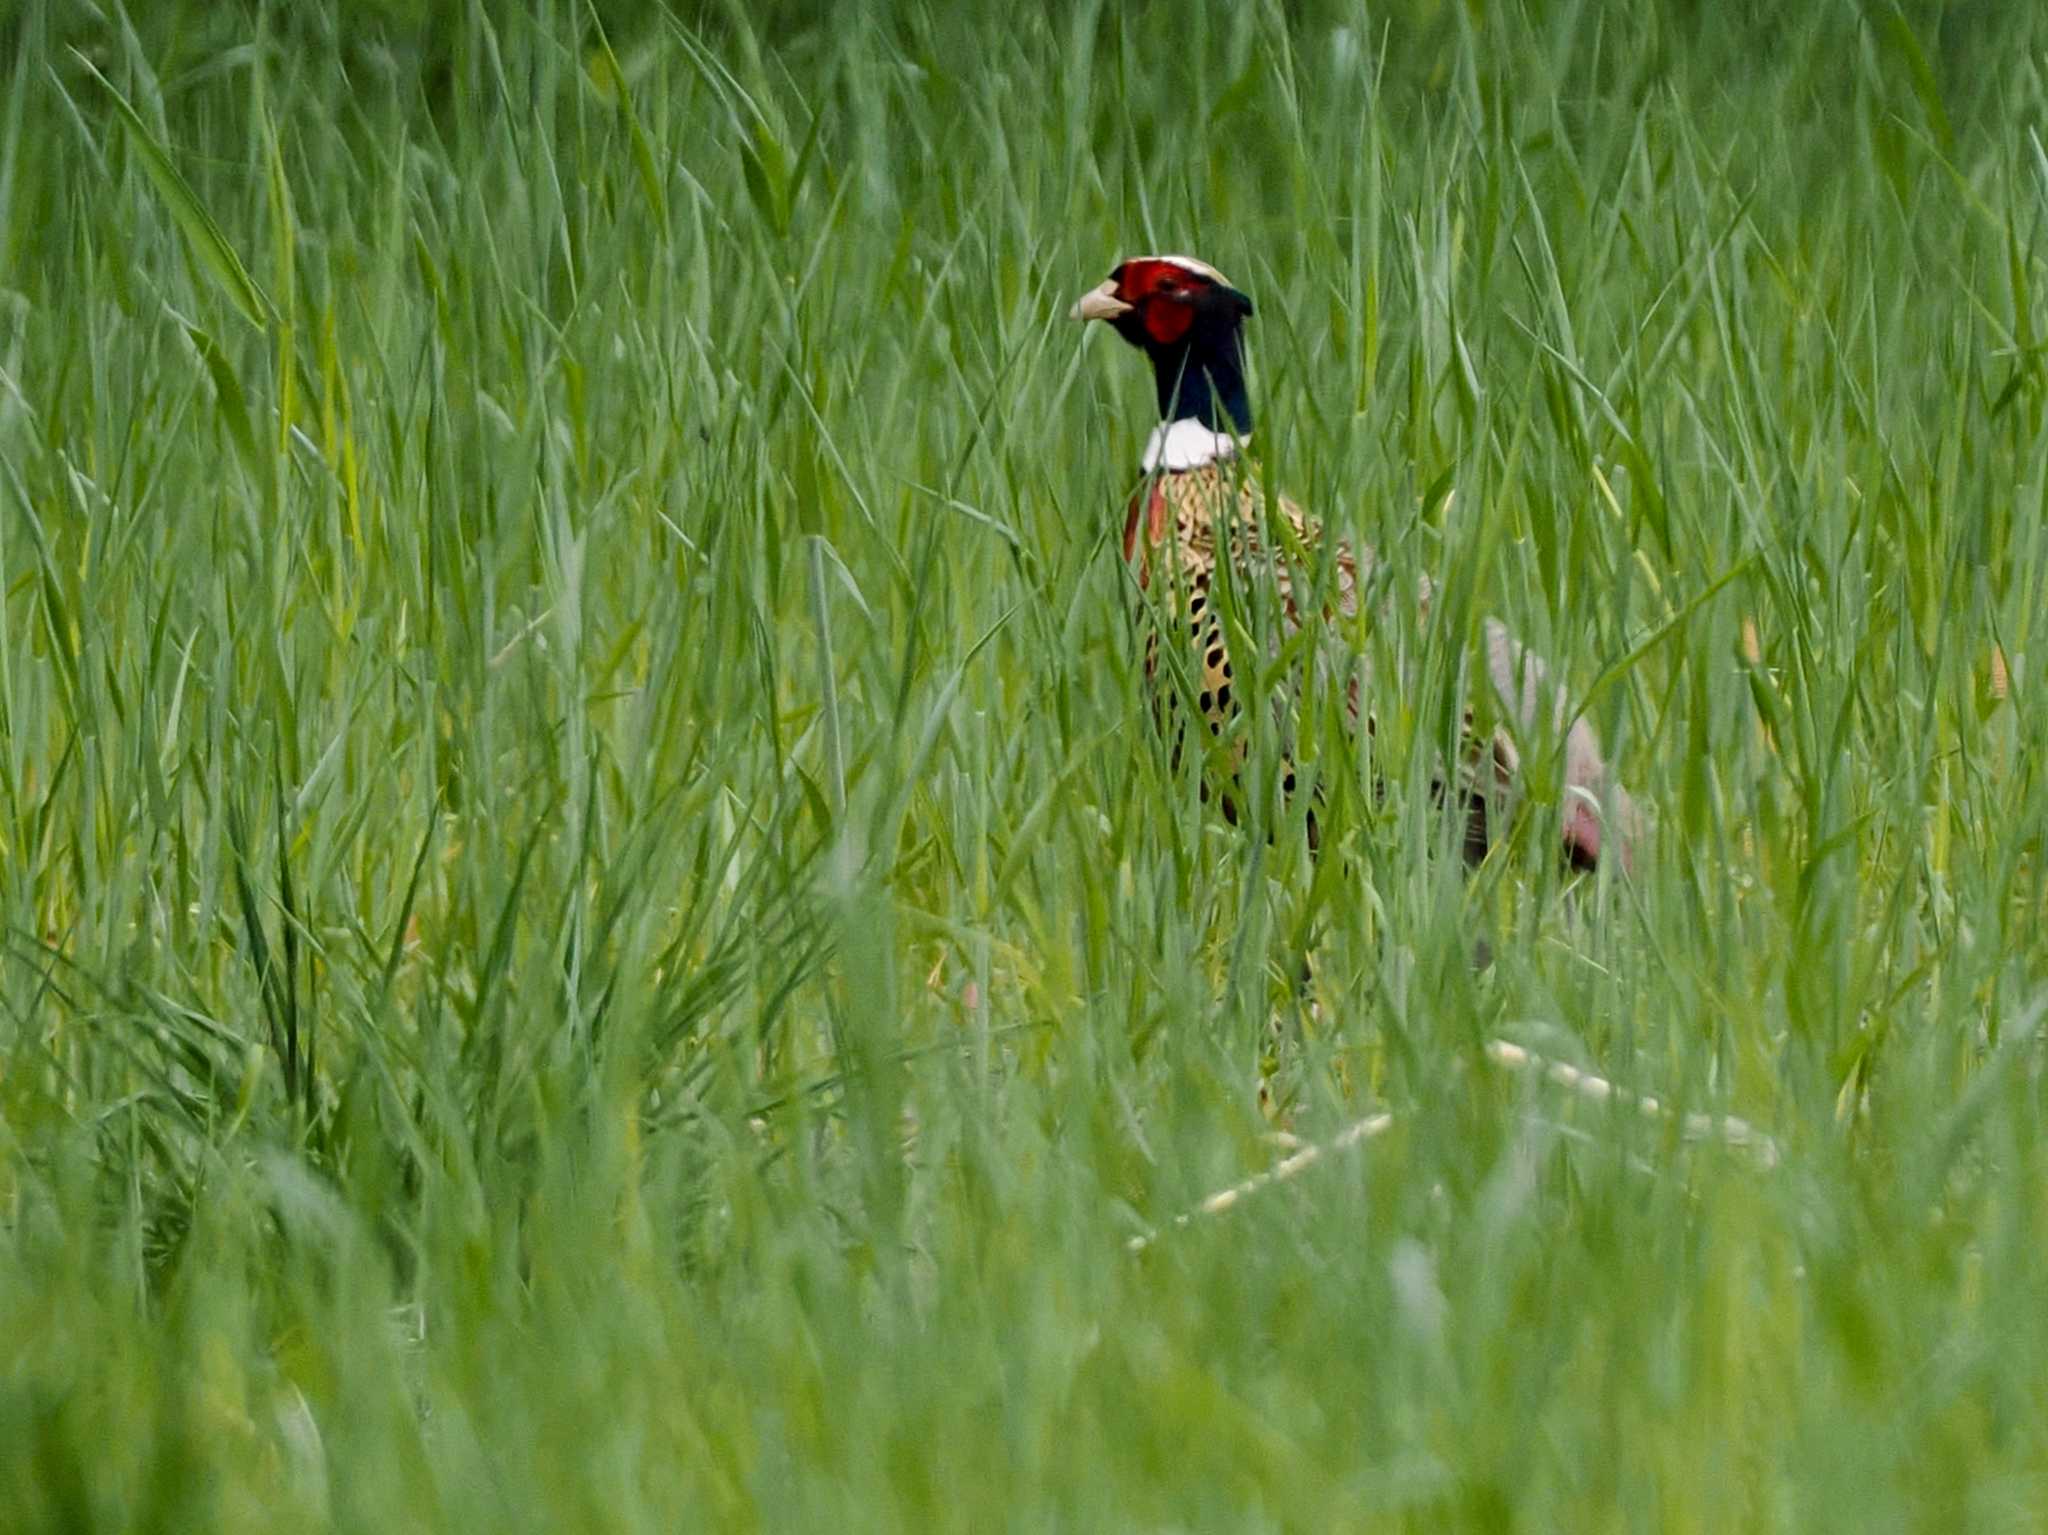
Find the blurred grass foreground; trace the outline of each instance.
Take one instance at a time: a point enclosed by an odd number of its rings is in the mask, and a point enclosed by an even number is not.
[[[1996,0],[935,5],[709,4],[11,0],[0,34],[0,1530],[2034,1531],[2048,1527],[2044,586],[2048,581],[2048,9]],[[1374,676],[1372,763],[1311,688],[1295,746],[1321,785],[1322,853],[1276,795],[1233,831],[1153,732],[1118,532],[1152,397],[1137,361],[1062,315],[1121,255],[1195,250],[1250,292],[1264,472],[1339,532],[1442,584],[1432,624]],[[1469,877],[1427,792],[1482,615],[1499,612],[1559,665],[1656,825],[1633,871],[1572,876],[1535,831],[1557,783]],[[1185,1224],[1204,1199],[1371,1118],[1352,1145]],[[1774,1159],[1687,1128],[1732,1113],[1770,1137]],[[1627,1090],[1569,1089],[1520,1050]]]

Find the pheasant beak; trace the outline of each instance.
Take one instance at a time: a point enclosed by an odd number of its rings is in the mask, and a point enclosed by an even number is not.
[[[1101,320],[1110,321],[1131,311],[1133,306],[1118,297],[1116,279],[1111,278],[1081,296],[1069,310],[1069,318],[1078,321]]]

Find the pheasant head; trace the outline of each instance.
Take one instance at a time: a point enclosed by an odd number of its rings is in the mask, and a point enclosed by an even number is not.
[[[1187,256],[1146,256],[1124,261],[1098,286],[1083,295],[1070,310],[1071,319],[1105,321],[1125,340],[1145,353],[1153,367],[1161,425],[1148,442],[1143,465],[1147,471],[1188,469],[1231,455],[1238,440],[1248,436],[1254,423],[1244,375],[1241,325],[1252,312],[1252,300],[1206,263]]]

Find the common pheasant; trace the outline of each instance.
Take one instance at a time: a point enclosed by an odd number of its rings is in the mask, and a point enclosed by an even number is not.
[[[1072,306],[1071,319],[1103,321],[1148,357],[1154,371],[1159,417],[1141,456],[1143,479],[1128,503],[1122,550],[1143,589],[1159,569],[1167,582],[1166,607],[1193,645],[1188,672],[1197,711],[1212,743],[1226,748],[1220,772],[1234,778],[1242,763],[1245,743],[1229,736],[1241,700],[1217,599],[1219,581],[1270,581],[1280,636],[1290,636],[1324,610],[1354,617],[1376,563],[1372,548],[1337,542],[1326,552],[1322,528],[1289,499],[1263,493],[1246,450],[1254,421],[1244,372],[1242,327],[1253,302],[1207,263],[1185,256],[1147,256],[1126,260]],[[1608,771],[1592,725],[1571,715],[1567,694],[1550,682],[1548,666],[1491,617],[1483,625],[1485,668],[1503,706],[1497,713],[1527,740],[1536,738],[1545,705],[1563,746],[1562,847],[1575,866],[1590,867],[1615,850],[1627,868],[1640,827],[1638,812]],[[1465,817],[1464,848],[1468,860],[1480,859],[1522,776],[1519,749],[1505,724],[1483,739],[1468,706],[1455,792]],[[1163,684],[1157,627],[1147,641],[1146,670],[1178,760],[1183,732],[1176,688]],[[1355,673],[1347,695],[1350,718],[1358,723],[1360,703]],[[1424,578],[1418,609],[1426,617],[1432,590]],[[1295,791],[1293,769],[1283,763],[1283,791]],[[1222,807],[1234,821],[1237,813],[1226,787]]]

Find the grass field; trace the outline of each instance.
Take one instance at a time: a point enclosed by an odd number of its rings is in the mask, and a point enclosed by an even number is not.
[[[2022,1531],[2048,1528],[2048,967],[2043,619],[2048,596],[2048,11],[2000,0],[1727,5],[1401,0],[1386,5],[632,6],[24,0],[0,7],[0,1518],[4,1530]],[[1197,251],[1257,299],[1251,342],[1266,476],[1443,595],[1402,676],[1374,670],[1379,792],[1313,685],[1296,744],[1323,784],[1321,856],[1272,795],[1233,831],[1156,739],[1117,534],[1152,396],[1139,359],[1063,316],[1121,255]],[[1574,877],[1549,854],[1541,770],[1516,835],[1468,878],[1426,788],[1482,615],[1500,612],[1559,665],[1656,826],[1632,873]],[[1214,1215],[1173,1218],[1286,1154],[1384,1112],[1381,1132]],[[1659,1117],[1490,1062],[1498,1039],[1664,1100]],[[1683,1114],[1741,1115],[1777,1157],[1686,1134]],[[1279,749],[1254,710],[1256,785]]]

